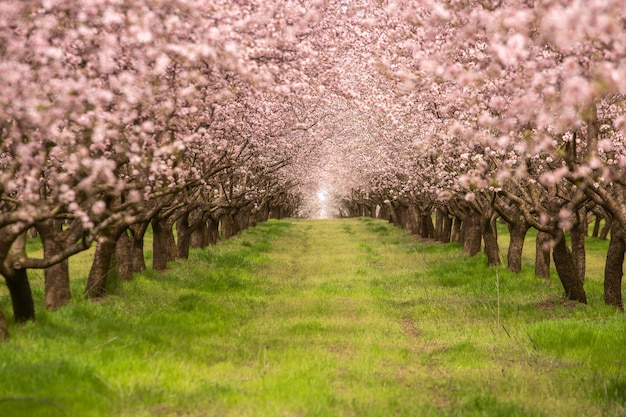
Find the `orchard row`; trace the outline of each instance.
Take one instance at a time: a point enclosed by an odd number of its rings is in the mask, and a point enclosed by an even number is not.
[[[605,303],[623,309],[622,283],[626,222],[626,97],[626,14],[615,1],[486,1],[450,2],[423,1],[388,4],[384,13],[399,19],[396,25],[387,20],[375,61],[388,81],[385,94],[383,86],[374,96],[381,102],[368,104],[389,116],[379,121],[375,136],[378,156],[373,166],[355,162],[351,171],[364,173],[345,199],[346,214],[381,216],[424,236],[459,241],[470,254],[478,253],[483,245],[490,265],[500,264],[494,219],[506,222],[512,239],[507,256],[509,270],[520,271],[523,240],[530,227],[538,230],[536,274],[548,276],[551,255],[567,298],[585,303],[585,238],[591,220],[604,219],[611,228],[605,271]],[[381,18],[369,22],[375,29]]]
[[[584,303],[584,240],[574,238],[570,249],[563,235],[586,228],[588,213],[595,212],[613,221],[606,301],[621,307],[621,270],[626,222],[626,199],[624,195],[626,59],[626,17],[619,0],[559,1],[510,0],[438,1],[300,0],[268,2],[261,0],[215,1],[193,0],[33,0],[0,2],[0,270],[10,292],[15,320],[33,320],[35,313],[26,270],[33,268],[46,269],[46,304],[54,309],[70,300],[67,258],[95,245],[95,254],[84,296],[97,299],[106,295],[106,282],[112,270],[127,278],[143,266],[143,235],[150,224],[154,233],[154,268],[164,268],[169,260],[186,256],[190,243],[204,244],[270,217],[314,214],[318,189],[329,195],[323,203],[349,214],[372,214],[377,206],[401,224],[437,213],[442,225],[457,223],[469,251],[491,246],[495,215],[505,220],[518,240],[531,226],[542,232],[568,296]],[[26,234],[36,231],[44,243],[44,258],[34,258],[26,252]],[[509,267],[516,269],[515,256],[509,256]]]

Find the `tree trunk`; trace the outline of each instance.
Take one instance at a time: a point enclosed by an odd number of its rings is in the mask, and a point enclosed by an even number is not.
[[[568,299],[586,304],[587,302],[586,295],[584,290],[583,283],[580,279],[580,273],[577,269],[572,253],[567,246],[567,243],[562,231],[559,231],[555,237],[556,241],[553,251],[553,258],[558,275]]]
[[[572,254],[576,269],[579,274],[579,280],[583,283],[585,282],[586,264],[585,238],[586,234],[585,228],[586,216],[579,212],[577,214],[578,219],[574,224],[570,232],[572,249]]]
[[[174,260],[177,254],[177,250],[173,231],[171,226],[166,219],[155,218],[152,220],[153,238],[153,268],[158,271],[162,271],[167,269],[167,263]]]
[[[259,222],[264,222],[268,220],[269,216],[269,205],[266,203],[259,208],[258,216]]]
[[[45,306],[49,309],[54,309],[60,307],[69,303],[71,299],[69,270],[69,261],[66,259],[57,264],[44,269],[45,297]],[[48,258],[56,254],[65,248],[64,242],[59,239],[59,235],[62,231],[63,222],[59,220],[50,219],[43,222],[38,223],[36,227],[42,240],[43,246],[44,258]]]
[[[469,256],[474,256],[481,252],[482,230],[483,230],[481,216],[475,213],[472,213],[465,216],[465,219],[462,224],[463,225],[463,229],[462,233],[464,237],[463,242],[463,247]]]
[[[11,298],[14,316],[14,320],[19,323],[35,319],[35,311],[31,288],[28,279],[26,269],[15,269],[10,276],[5,276],[5,281]]]
[[[131,248],[131,254],[132,268],[133,272],[140,272],[146,270],[146,265],[144,253],[144,240],[145,234],[149,225],[149,222],[144,222],[129,226],[129,230],[131,234],[132,245]]]
[[[118,277],[123,281],[129,281],[133,279],[134,266],[133,257],[133,250],[132,250],[134,242],[133,238],[129,236],[128,231],[124,231],[117,240],[115,250],[115,266],[117,270]]]
[[[589,233],[589,213],[587,207],[583,206],[576,212],[577,219],[580,223],[581,229],[583,232],[583,237],[587,237]]]
[[[203,222],[191,233],[190,242],[190,248],[205,248],[209,245],[209,241],[208,233],[209,235],[208,224],[210,220],[206,220],[208,221]]]
[[[439,208],[438,207],[435,211],[435,229],[434,236],[435,240],[440,241],[442,241],[443,232],[444,224],[444,220],[445,213]]]
[[[526,235],[529,229],[529,225],[525,220],[520,218],[519,221],[512,223],[507,223],[508,231],[509,229],[510,241],[507,256],[507,269],[513,272],[517,273],[521,272],[522,266],[522,257],[525,240]]]
[[[550,254],[551,250],[550,248],[552,237],[547,233],[540,231],[539,230],[536,239],[535,264],[535,276],[538,277],[548,279],[550,278]]]
[[[435,231],[434,225],[430,213],[422,213],[421,217],[420,215],[421,221],[422,237],[430,239],[434,239]]]
[[[9,333],[4,314],[1,308],[0,309],[0,341],[3,340],[8,340],[9,338]]]
[[[387,211],[389,216],[388,221],[389,219],[389,222],[395,225],[399,225],[398,219],[395,208],[390,201],[384,204],[387,208]]]
[[[610,214],[605,217],[605,224],[600,233],[599,239],[606,240],[610,231],[612,227],[613,222],[613,218]]]
[[[409,223],[408,208],[405,204],[400,204],[397,208],[396,210],[399,223],[399,226],[406,230],[410,230]]]
[[[419,227],[418,223],[419,221],[419,217],[416,209],[414,205],[410,204],[407,210],[407,216],[408,228],[412,234],[418,234],[419,232]]]
[[[233,215],[228,213],[220,216],[220,238],[225,240],[230,238],[235,235],[235,227],[234,222]]]
[[[482,219],[482,238],[484,242],[484,251],[488,259],[488,266],[496,266],[501,264],[501,260],[497,238],[491,219],[492,216],[483,216]]]
[[[597,211],[594,215],[595,215],[595,218],[594,225],[592,233],[592,237],[597,238],[599,237],[600,228],[601,222],[603,218]]]
[[[176,223],[177,241],[177,257],[180,259],[189,259],[189,250],[191,241],[191,237],[193,230],[189,222],[189,213],[186,213],[178,219]]]
[[[233,217],[233,221],[235,228],[235,234],[237,234],[242,231],[246,229],[248,227],[250,214],[249,210],[241,210],[237,212],[237,214]]]
[[[612,231],[606,258],[604,274],[604,299],[606,304],[617,307],[624,311],[624,306],[622,296],[622,283],[623,271],[624,253],[626,249],[626,235],[621,227],[615,225]]]
[[[456,243],[460,243],[462,244],[464,240],[463,235],[463,222],[461,218],[455,216],[452,228],[451,239],[451,241]]]
[[[207,226],[208,226],[208,244],[215,244],[219,241],[220,237],[219,230],[219,222],[212,219],[210,219]]]
[[[442,220],[443,226],[440,237],[440,241],[443,243],[447,243],[451,242],[452,230],[453,225],[453,221],[452,217],[447,213],[445,211],[442,215]]]
[[[96,300],[106,297],[107,293],[107,280],[112,277],[116,273],[113,263],[113,259],[115,254],[117,239],[112,237],[104,236],[99,238],[96,247],[84,294],[85,298]]]

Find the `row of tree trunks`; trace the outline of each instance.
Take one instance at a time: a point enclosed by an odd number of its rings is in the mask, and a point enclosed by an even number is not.
[[[591,237],[606,238],[610,231],[611,240],[605,266],[605,303],[623,309],[621,290],[623,273],[622,266],[626,244],[626,235],[612,220],[612,216],[598,206],[591,208],[582,204],[574,213],[572,226],[569,230],[569,238],[565,240],[565,232],[555,223],[545,231],[538,230],[535,245],[535,276],[550,279],[550,269],[552,260],[567,298],[582,303],[587,303],[587,298],[584,288],[586,265],[585,239],[591,231],[589,226],[595,217],[595,223]],[[501,261],[499,252],[495,222],[497,216],[490,208],[486,210],[477,210],[466,207],[456,206],[451,213],[448,206],[437,207],[434,212],[435,224],[432,223],[432,214],[428,209],[422,210],[412,203],[382,203],[377,206],[358,204],[352,213],[360,214],[366,212],[373,213],[379,218],[385,219],[422,237],[435,239],[444,242],[459,242],[470,256],[476,255],[483,250],[487,257],[488,265],[499,265]],[[510,242],[507,254],[507,268],[513,272],[520,272],[522,268],[522,255],[527,234],[531,227],[517,206],[504,204],[497,213],[505,222],[509,231]],[[558,209],[552,211],[552,218],[558,219]]]
[[[172,209],[164,211],[160,201],[138,218],[118,213],[103,215],[102,223],[107,225],[98,232],[93,258],[83,296],[96,301],[107,296],[118,280],[131,280],[134,273],[147,269],[144,254],[144,238],[147,228],[152,224],[153,232],[153,267],[157,270],[167,269],[167,263],[177,258],[188,258],[189,246],[195,243],[204,247],[221,239],[229,237],[270,217],[280,217],[293,214],[293,208],[283,202],[277,205],[267,202],[257,210],[230,210],[227,217],[230,221],[223,223],[210,218],[210,213],[193,213]],[[6,283],[11,300],[14,320],[19,323],[35,319],[34,301],[28,277],[28,268],[44,268],[45,298],[45,308],[56,309],[71,301],[69,266],[69,256],[89,248],[94,236],[86,235],[79,220],[68,223],[61,219],[50,218],[37,222],[28,229],[8,232],[4,230],[0,242],[6,255],[0,264],[0,271]],[[29,233],[35,238],[38,234],[43,244],[43,259],[29,259],[26,252],[26,238]],[[0,339],[8,338],[9,334],[4,312],[0,310]],[[178,220],[178,241],[174,236],[173,225]],[[171,199],[166,198],[163,204],[171,203]],[[133,219],[136,223],[128,224]]]

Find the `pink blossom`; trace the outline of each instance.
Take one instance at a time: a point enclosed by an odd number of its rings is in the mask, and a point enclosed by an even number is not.
[[[575,107],[587,103],[591,101],[594,93],[593,89],[589,82],[584,78],[580,76],[573,76],[565,80],[563,84],[562,101],[566,106]]]
[[[96,215],[98,215],[103,214],[106,208],[106,204],[104,201],[100,200],[99,200],[93,204],[92,207],[92,212]]]
[[[517,66],[521,60],[528,58],[528,52],[526,49],[526,37],[521,34],[517,33],[508,38],[505,44],[494,42],[491,46],[495,51],[499,60],[506,66]]]

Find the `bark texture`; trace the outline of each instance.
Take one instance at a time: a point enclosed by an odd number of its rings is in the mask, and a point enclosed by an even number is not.
[[[95,251],[84,294],[85,297],[94,300],[103,298],[107,296],[107,281],[114,272],[113,258],[116,250],[116,240],[111,237],[101,237],[98,241]]]
[[[471,256],[474,256],[481,252],[482,232],[483,227],[481,218],[477,213],[472,213],[465,216],[465,218],[462,223],[463,247],[465,251]]]
[[[564,289],[566,297],[571,300],[586,304],[587,302],[586,294],[584,290],[583,283],[580,278],[580,273],[577,269],[572,253],[568,247],[564,235],[561,233],[555,237],[556,241],[553,251],[553,258],[558,275]]]
[[[507,223],[510,239],[509,247],[507,253],[507,269],[518,274],[522,268],[522,257],[525,240],[526,235],[529,229],[528,223],[521,217],[518,222]]]
[[[550,279],[550,255],[551,251],[550,246],[552,238],[549,234],[545,232],[539,231],[536,238],[535,265],[535,276],[546,279]]]
[[[501,264],[501,260],[500,253],[494,226],[491,217],[482,217],[482,236],[484,243],[484,251],[488,259],[488,266],[496,266]]]
[[[10,276],[5,276],[5,281],[10,294],[13,308],[14,320],[19,323],[35,319],[35,311],[31,288],[28,279],[26,269],[15,269]]]
[[[153,236],[153,268],[158,271],[162,271],[167,269],[167,263],[176,259],[177,249],[175,242],[174,234],[171,226],[166,219],[155,218],[152,220]]]
[[[9,335],[8,326],[7,326],[5,317],[3,312],[1,308],[0,310],[0,340],[7,340],[9,339]]]
[[[144,237],[150,222],[142,222],[144,223],[134,224],[129,227],[132,243],[131,250],[132,266],[133,272],[140,272],[146,270],[146,264],[144,254]]]
[[[115,265],[117,272],[119,278],[124,281],[128,281],[132,280],[134,271],[133,266],[133,253],[132,249],[133,245],[133,239],[129,236],[127,230],[120,235],[120,236],[116,243],[115,252]]]
[[[46,308],[53,309],[63,306],[70,302],[71,298],[69,268],[69,261],[66,259],[57,264],[44,269],[45,295],[45,302]],[[51,219],[37,224],[37,228],[43,244],[44,258],[48,258],[62,251],[65,247],[65,243],[59,239],[59,234],[62,233],[62,221]]]

